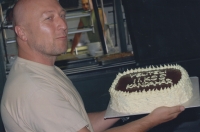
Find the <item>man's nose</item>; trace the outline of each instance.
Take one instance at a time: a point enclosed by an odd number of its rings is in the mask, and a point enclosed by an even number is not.
[[[61,29],[66,30],[67,28],[67,23],[65,18],[61,18],[60,16],[58,23],[58,28]]]

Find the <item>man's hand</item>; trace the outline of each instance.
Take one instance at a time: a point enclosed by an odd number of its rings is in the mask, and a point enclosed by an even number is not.
[[[154,125],[155,126],[162,123],[169,121],[175,118],[183,111],[184,111],[185,108],[182,106],[175,106],[173,107],[160,107],[156,109],[148,115]]]
[[[165,107],[164,106],[162,107],[157,108],[148,115],[142,118],[132,122],[126,124],[121,126],[110,128],[112,129],[108,129],[104,132],[131,132],[129,131],[136,132],[145,132],[154,127],[160,124],[171,120],[177,117],[185,108],[183,106]],[[86,132],[88,131],[87,128],[84,128],[79,131],[80,132]],[[100,127],[104,125],[100,124]],[[94,116],[95,118],[93,119],[96,119],[96,117]]]

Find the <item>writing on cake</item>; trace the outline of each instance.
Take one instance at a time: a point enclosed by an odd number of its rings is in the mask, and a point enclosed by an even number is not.
[[[164,84],[170,84],[170,86],[173,85],[172,79],[168,78],[166,78],[167,74],[166,76],[166,70],[162,71],[158,71],[154,70],[156,71],[143,72],[138,73],[134,74],[130,74],[130,78],[132,78],[133,82],[132,84],[127,84],[126,89],[137,88],[146,87],[159,85]]]

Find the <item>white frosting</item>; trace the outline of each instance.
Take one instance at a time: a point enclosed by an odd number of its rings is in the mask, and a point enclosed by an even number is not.
[[[187,72],[185,69],[178,65],[163,65],[165,66],[161,66],[157,67],[151,66],[148,68],[140,68],[128,70],[122,73],[119,73],[116,77],[111,86],[109,90],[111,97],[111,108],[119,112],[130,114],[133,113],[144,113],[153,111],[156,108],[162,106],[173,106],[185,103],[187,101],[192,97],[192,85]],[[137,77],[146,76],[137,72],[142,72],[146,71],[151,72],[152,70],[155,74],[158,70],[164,70],[166,69],[176,69],[180,70],[181,74],[181,78],[179,82],[175,84],[170,88],[163,88],[160,90],[150,90],[146,91],[144,90],[141,92],[130,92],[132,93],[120,91],[115,90],[115,87],[121,77],[125,75],[130,74],[133,76],[139,76]],[[161,76],[160,75],[161,80],[159,82],[160,84],[163,83],[171,83],[173,82],[169,79],[164,82],[162,80],[163,80]],[[137,87],[139,85],[133,84],[131,85],[127,85],[125,89],[129,89],[133,87]],[[147,87],[147,84],[143,84],[142,83],[143,87]],[[166,75],[162,73],[161,73],[163,77]]]

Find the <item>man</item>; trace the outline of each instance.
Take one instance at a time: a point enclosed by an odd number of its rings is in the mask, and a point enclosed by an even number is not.
[[[120,119],[117,118],[104,120],[105,111],[87,114],[80,96],[77,92],[72,83],[58,67],[54,66],[56,56],[66,51],[67,47],[66,43],[67,39],[67,26],[65,20],[65,10],[62,9],[57,0],[18,0],[13,10],[13,23],[15,32],[17,36],[18,48],[18,57],[13,65],[6,82],[1,103],[1,113],[6,132],[84,132],[99,132],[104,131],[109,132],[128,131],[141,132],[146,131],[159,124],[173,119],[184,110],[184,107],[178,106],[168,108],[166,107],[162,107],[155,110],[150,114],[143,118],[134,122],[115,128],[107,129]]]
[[[92,1],[90,0],[81,0],[82,4],[82,7],[85,12],[90,12],[91,16],[89,17],[81,17],[78,25],[78,29],[84,28],[88,28],[92,26],[93,26],[94,30],[92,31],[87,32],[87,33],[90,43],[97,42],[101,42],[98,28],[97,23],[96,17],[95,14],[93,7]],[[115,49],[113,43],[111,39],[109,30],[107,26],[106,25],[107,21],[106,16],[101,8],[98,8],[99,15],[102,28],[104,36],[105,42],[106,42],[107,50],[110,52],[115,52]],[[71,53],[73,54],[74,51],[76,47],[80,41],[81,33],[76,33],[74,36],[73,43],[72,41]]]

